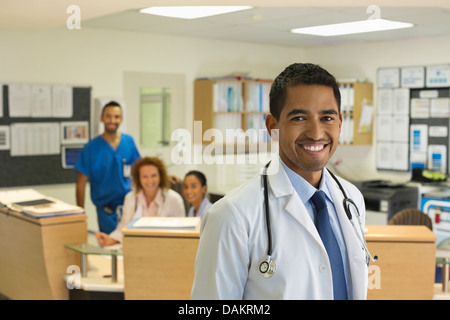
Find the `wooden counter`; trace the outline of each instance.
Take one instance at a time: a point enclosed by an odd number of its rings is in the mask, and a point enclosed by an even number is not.
[[[80,255],[63,247],[67,244],[87,242],[87,229],[86,216],[82,214],[70,215],[42,218],[38,219],[25,216],[18,212],[4,209],[0,209],[0,292],[11,299],[68,299],[68,290],[64,278],[69,265],[80,265]]]
[[[189,299],[194,275],[194,266],[199,239],[199,231],[129,229],[125,228],[123,232],[124,277],[125,285],[125,299]],[[366,237],[368,247],[372,255],[378,255],[378,262],[369,266],[369,282],[368,299],[433,299],[435,264],[435,235],[424,226],[368,226]]]
[[[124,265],[125,299],[147,299],[184,300],[189,299],[194,277],[194,266],[199,240],[199,230],[156,230],[130,229],[124,228],[123,233],[123,253]]]
[[[369,282],[368,299],[392,299],[396,300],[405,299],[433,299],[436,259],[435,253],[436,251],[436,236],[426,226],[409,226],[387,225],[385,226],[367,226],[368,232],[366,235],[367,246],[372,256],[378,255],[378,261],[369,265]]]

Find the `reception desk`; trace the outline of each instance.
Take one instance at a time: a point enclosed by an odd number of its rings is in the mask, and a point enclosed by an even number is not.
[[[435,246],[436,237],[433,232],[424,226],[410,226],[386,225],[384,226],[367,226],[368,232],[366,235],[367,246],[372,256],[378,255],[378,261],[370,264],[369,271],[369,282],[368,299],[376,300],[381,299],[391,299],[396,300],[405,299],[409,300],[418,299],[433,299],[436,259],[436,244]]]
[[[194,277],[194,266],[199,240],[199,230],[167,230],[133,229],[124,228],[123,233],[123,248],[124,270],[125,299],[145,299],[184,300],[189,299]]]
[[[199,239],[199,230],[184,231],[176,230],[170,231],[156,230],[130,229],[124,228],[123,248],[125,299],[189,299],[194,276],[194,266]],[[369,281],[368,299],[433,299],[436,258],[435,235],[424,226],[387,226],[368,226],[366,237],[368,247],[372,255],[378,255],[378,261],[370,265],[368,277]]]
[[[86,242],[87,234],[86,216],[82,214],[49,217],[37,219],[25,216],[18,212],[2,208],[0,212],[0,293],[11,299],[68,299],[68,290],[64,279],[67,269],[70,265],[80,265],[80,255],[65,248],[66,244]]]

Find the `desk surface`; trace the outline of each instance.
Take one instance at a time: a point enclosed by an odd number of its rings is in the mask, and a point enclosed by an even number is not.
[[[366,241],[375,242],[381,241],[394,242],[435,242],[436,238],[435,234],[429,229],[425,226],[399,225],[387,225],[381,226],[367,226],[368,231],[365,235]]]

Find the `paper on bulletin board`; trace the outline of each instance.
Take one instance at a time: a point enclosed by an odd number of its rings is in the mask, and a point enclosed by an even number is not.
[[[411,118],[429,118],[430,116],[430,99],[413,98],[415,99],[411,99]]]
[[[392,119],[392,141],[399,142],[408,142],[409,140],[409,118],[404,116],[394,116]]]
[[[450,108],[450,99],[448,98],[437,98],[435,99],[431,99],[430,108],[430,117],[435,118],[448,118],[450,113],[449,114]]]
[[[439,65],[435,66],[428,66],[426,69],[426,86],[429,87],[446,87],[450,86],[450,65]]]
[[[427,154],[424,152],[411,152],[410,155],[410,159],[411,167],[414,168],[426,168],[427,158]]]
[[[377,74],[377,83],[379,88],[396,88],[400,86],[400,69],[398,68],[379,68]]]
[[[398,89],[394,89],[394,100],[393,113],[397,115],[409,115],[410,95],[410,90],[407,88],[396,88]]]
[[[45,155],[54,154],[60,154],[60,126],[58,122],[52,123],[39,122],[41,123],[15,123],[11,124],[11,156]]]
[[[9,115],[12,119],[12,117],[31,117],[31,89],[30,85],[26,84],[9,84],[8,89],[8,97],[9,101],[8,105],[9,107]]]
[[[394,91],[391,89],[379,89],[378,92],[377,97],[378,95],[377,104],[377,114],[392,114],[394,109]]]
[[[428,150],[428,169],[436,170],[437,171],[444,173],[446,172],[447,156],[447,147],[444,145],[429,145]]]
[[[52,104],[53,112],[52,110],[53,117],[70,118],[73,114],[73,98],[72,87],[63,85],[54,85],[52,88]]]
[[[362,107],[360,119],[358,129],[358,133],[370,133],[372,128],[373,109],[373,105],[363,105]]]
[[[405,143],[393,143],[392,146],[392,169],[397,170],[406,171],[409,169],[408,158],[408,144],[407,142]]]
[[[51,117],[52,115],[51,85],[31,85],[31,90],[30,95],[31,93],[30,109],[31,117]]]
[[[444,138],[448,136],[448,128],[445,126],[430,126],[429,129],[429,137],[444,137]]]
[[[393,147],[392,143],[388,142],[378,142],[377,145],[377,168],[380,169],[392,169],[393,166],[392,161],[393,156],[392,151],[392,147]]]
[[[392,131],[393,125],[392,126],[393,118],[389,115],[378,115],[376,119],[377,123],[377,141],[391,141],[393,135]]]
[[[425,69],[422,65],[421,67],[405,67],[401,68],[401,86],[405,88],[423,88],[425,84]]]
[[[428,125],[422,124],[417,124],[415,125],[411,125],[410,128],[410,143],[411,149],[410,147],[411,152],[427,152],[428,144]]]

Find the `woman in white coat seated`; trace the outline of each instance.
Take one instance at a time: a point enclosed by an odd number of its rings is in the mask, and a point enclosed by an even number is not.
[[[122,234],[121,230],[127,226],[134,219],[147,216],[170,217],[168,216],[185,217],[185,212],[184,203],[181,195],[169,188],[170,184],[164,163],[160,159],[153,157],[144,157],[137,161],[132,168],[132,176],[134,189],[127,194],[124,201],[122,218],[113,232],[108,235],[99,231],[96,235],[99,245],[104,246],[111,245],[122,241]]]

